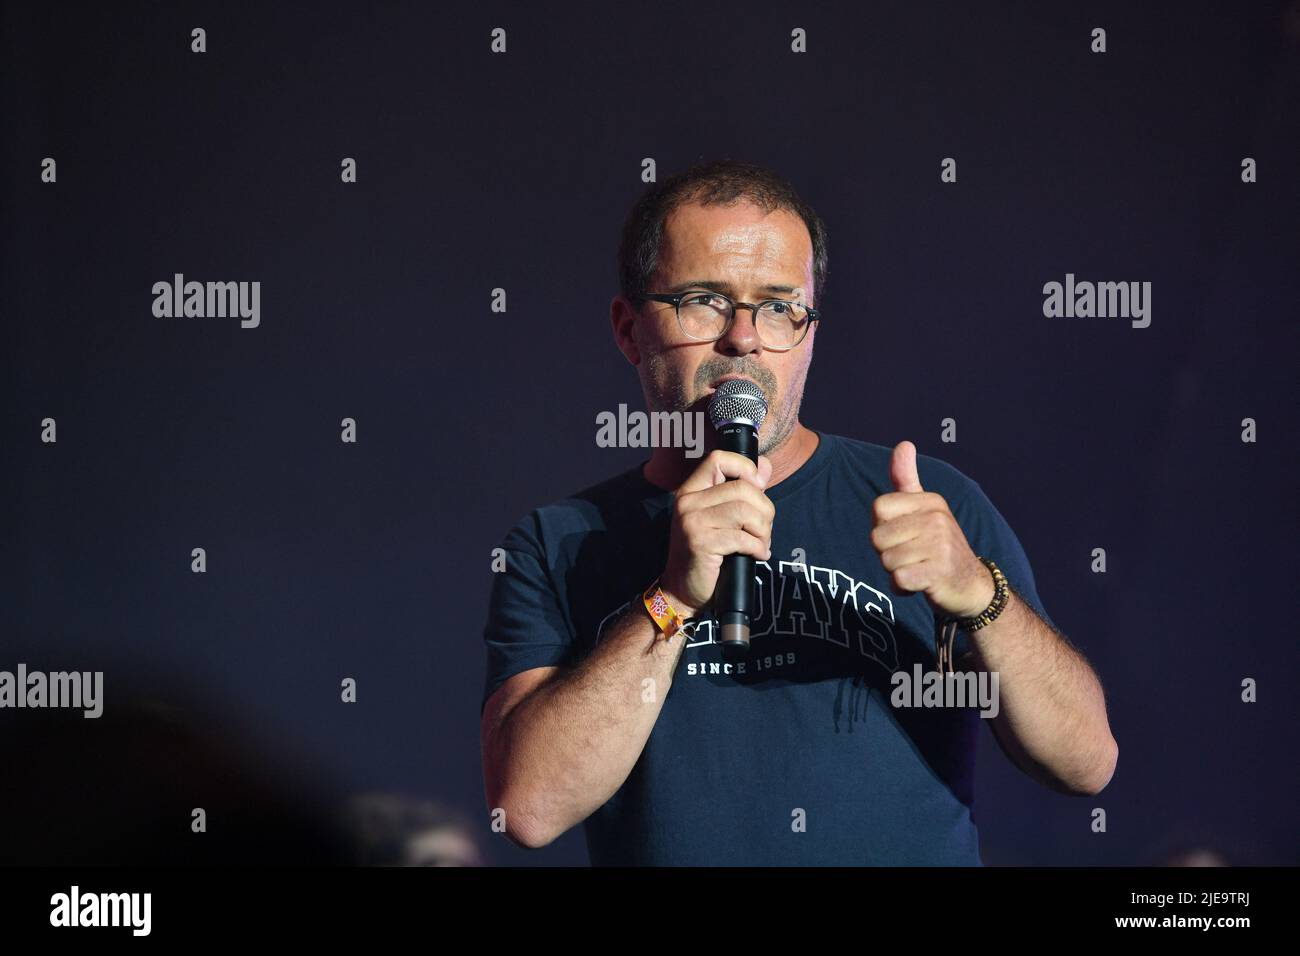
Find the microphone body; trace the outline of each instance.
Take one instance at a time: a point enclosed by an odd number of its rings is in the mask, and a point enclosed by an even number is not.
[[[744,455],[757,465],[758,456],[758,434],[767,413],[765,396],[756,383],[743,379],[733,379],[721,383],[710,400],[709,414],[716,431],[719,449]],[[752,555],[737,553],[724,557],[713,597],[714,613],[720,628],[719,639],[724,653],[747,653],[750,645],[750,628],[753,611],[757,604],[755,597],[755,560]]]
[[[750,554],[736,553],[725,557],[720,570],[714,596],[715,615],[720,627],[720,638],[723,648],[744,652],[749,651],[751,614],[754,605],[755,559]],[[737,423],[718,428],[718,447],[723,450],[742,454],[757,464],[758,450],[757,433],[751,424]]]

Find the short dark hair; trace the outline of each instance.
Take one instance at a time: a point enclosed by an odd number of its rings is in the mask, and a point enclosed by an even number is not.
[[[753,202],[767,212],[783,209],[799,216],[807,227],[811,239],[814,277],[813,305],[821,307],[826,281],[828,262],[826,229],[821,219],[786,180],[767,168],[739,160],[722,159],[702,162],[651,185],[639,198],[625,221],[618,254],[620,293],[630,299],[649,290],[647,285],[657,266],[666,221],[671,213],[680,206],[695,203],[702,205],[730,205],[742,200]]]

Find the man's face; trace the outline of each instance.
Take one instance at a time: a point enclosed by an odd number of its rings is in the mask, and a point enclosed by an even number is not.
[[[799,217],[783,209],[767,214],[749,201],[729,206],[683,205],[670,214],[650,291],[674,293],[698,288],[724,293],[734,300],[756,304],[774,297],[813,306],[812,245],[807,228]],[[704,412],[720,378],[738,375],[752,380],[765,394],[769,411],[759,434],[759,454],[767,454],[785,440],[796,424],[807,372],[812,356],[816,322],[799,345],[786,351],[767,350],[759,339],[750,310],[740,309],[727,332],[713,343],[691,339],[681,330],[671,304],[650,301],[644,304],[634,328],[642,385],[650,411]]]

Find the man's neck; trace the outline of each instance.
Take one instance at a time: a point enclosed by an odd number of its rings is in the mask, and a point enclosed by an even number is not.
[[[815,452],[820,440],[818,434],[797,422],[794,428],[780,445],[766,453],[772,463],[772,473],[767,485],[768,490],[797,471]],[[681,448],[659,447],[654,450],[649,461],[642,469],[643,476],[652,484],[664,490],[675,491],[700,465],[702,458],[687,458]],[[704,449],[704,456],[716,448],[715,433],[708,433]]]

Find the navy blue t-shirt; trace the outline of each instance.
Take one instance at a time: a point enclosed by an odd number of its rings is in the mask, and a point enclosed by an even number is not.
[[[770,561],[756,562],[758,610],[751,625],[751,651],[741,664],[723,658],[707,608],[695,621],[652,733],[624,785],[583,823],[592,865],[980,865],[977,830],[971,814],[976,737],[981,719],[977,708],[896,708],[890,705],[893,672],[935,669],[935,620],[924,594],[897,597],[870,539],[873,501],[894,489],[888,472],[892,448],[821,432],[816,450],[798,471],[765,491],[776,507]],[[505,537],[506,570],[494,575],[486,629],[487,667],[483,704],[512,675],[535,667],[578,664],[635,593],[649,585],[666,565],[673,494],[649,483],[639,465],[582,492],[531,512]],[[936,457],[917,455],[922,488],[943,495],[976,554],[993,559],[1020,595],[1046,619],[1026,556],[1015,534],[975,481]],[[957,660],[969,649],[968,635],[959,630],[953,649]]]

